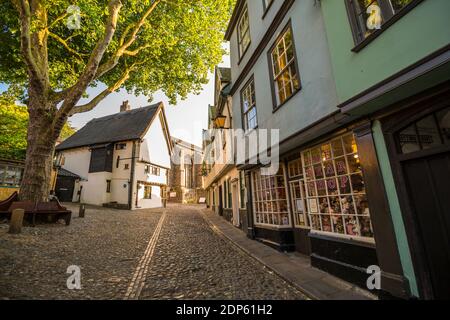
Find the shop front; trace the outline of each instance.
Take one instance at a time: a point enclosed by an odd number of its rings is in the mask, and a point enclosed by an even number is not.
[[[268,176],[262,174],[261,168],[251,170],[251,210],[254,224],[252,229],[255,239],[282,251],[296,251],[310,257],[312,266],[318,268],[361,287],[367,289],[368,267],[377,266],[382,270],[383,288],[386,292],[394,292],[394,296],[405,296],[406,292],[389,210],[383,197],[385,193],[382,180],[377,168],[377,160],[375,148],[368,137],[371,131],[366,124],[358,122],[336,132],[330,133],[302,148],[292,151],[284,158],[276,175]]]

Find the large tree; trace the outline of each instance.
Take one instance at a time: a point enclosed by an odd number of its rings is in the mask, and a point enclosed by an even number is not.
[[[69,116],[92,110],[108,95],[122,88],[132,93],[150,95],[160,89],[174,102],[179,98],[185,98],[189,92],[198,92],[206,81],[208,73],[221,60],[223,53],[222,43],[223,33],[231,12],[233,0],[48,0],[3,0],[0,4],[0,81],[24,89],[23,98],[26,103],[29,115],[27,138],[26,165],[20,195],[23,200],[45,201],[48,194],[55,143]],[[106,89],[85,104],[79,105],[80,99],[86,96],[86,89],[99,84],[106,84]],[[77,23],[77,12],[81,13],[81,22]]]

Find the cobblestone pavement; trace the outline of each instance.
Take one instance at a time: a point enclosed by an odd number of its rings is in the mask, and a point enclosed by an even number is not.
[[[58,225],[40,225],[35,228],[24,228],[21,235],[8,235],[8,225],[0,223],[0,299],[123,299],[129,297],[143,299],[305,299],[303,295],[283,280],[212,231],[200,214],[197,206],[170,206],[164,215],[162,209],[144,210],[133,212],[99,208],[87,208],[85,219],[74,217],[70,226]],[[68,290],[65,283],[69,275],[65,272],[70,265],[81,266],[81,290]],[[74,213],[77,207],[72,207]]]
[[[155,251],[140,299],[251,299],[306,299],[302,294],[276,275],[235,247],[227,240],[223,239],[213,232],[201,216],[195,207],[181,206],[175,206],[169,210]]]
[[[21,235],[11,235],[7,233],[8,225],[0,223],[0,299],[122,299],[125,294],[135,268],[162,214],[162,210],[134,211],[136,212],[87,208],[85,219],[77,218],[77,207],[71,207],[74,213],[70,226],[60,225],[40,225],[34,228],[24,228]],[[69,265],[77,265],[81,267],[81,280],[82,290],[67,290],[66,281],[70,274],[65,273]]]

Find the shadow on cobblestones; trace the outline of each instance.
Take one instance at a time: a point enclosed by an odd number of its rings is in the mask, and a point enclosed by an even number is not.
[[[145,299],[247,299],[305,299],[301,293],[262,265],[251,258],[214,233],[203,219],[195,207],[181,206],[175,206],[170,209],[168,214],[151,263],[145,286],[140,298]]]
[[[24,228],[21,235],[8,235],[8,225],[0,223],[0,299],[122,299],[125,293],[133,272],[162,213],[162,210],[145,210],[133,212],[113,210],[100,208],[87,208],[85,219],[74,217],[70,226],[58,225],[40,225],[35,228]],[[69,276],[66,272],[68,265],[77,265],[81,267],[81,278],[82,290],[67,290],[66,281]],[[77,207],[72,207],[73,212],[77,213]]]

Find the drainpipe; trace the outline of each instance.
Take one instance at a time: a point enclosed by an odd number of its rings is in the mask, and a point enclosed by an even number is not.
[[[132,154],[131,161],[132,159],[130,174],[129,190],[128,203],[129,210],[133,209],[132,208],[133,194],[133,190],[135,183],[135,176],[136,156],[136,143],[137,142],[133,141]],[[138,190],[135,191],[138,192]]]
[[[249,171],[245,171],[245,177],[247,189],[247,237],[251,239],[255,239],[254,223],[253,214],[253,208],[252,191],[252,187],[251,172]]]

